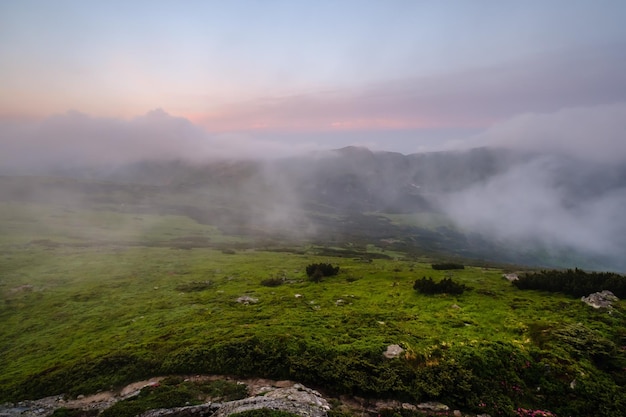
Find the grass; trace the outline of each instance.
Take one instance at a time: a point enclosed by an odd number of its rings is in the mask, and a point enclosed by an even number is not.
[[[573,377],[579,380],[580,398],[592,398],[600,382],[620,388],[616,370],[623,361],[626,336],[623,302],[619,302],[613,315],[591,309],[572,296],[518,290],[502,277],[502,269],[475,266],[453,271],[433,271],[429,259],[404,258],[402,252],[387,253],[376,247],[365,247],[358,252],[372,255],[367,263],[355,256],[334,256],[340,248],[321,252],[318,247],[301,247],[297,252],[243,249],[230,252],[200,242],[181,250],[178,239],[193,236],[228,245],[230,238],[212,226],[201,225],[186,217],[76,210],[67,213],[64,208],[4,203],[0,207],[3,235],[0,245],[0,400],[13,400],[42,394],[84,394],[161,373],[216,372],[292,378],[347,393],[397,396],[414,400],[439,399],[480,411],[483,401],[492,413],[510,413],[516,405],[543,401],[565,410],[584,410],[584,406],[549,396],[566,391]],[[461,295],[421,295],[412,288],[416,278],[451,279],[470,288]],[[523,396],[498,394],[492,387],[486,369],[502,370],[503,382],[525,384]],[[340,274],[313,284],[306,276],[305,266],[314,262],[340,265]],[[549,330],[557,335],[582,324],[588,343],[573,352],[566,337],[550,339]],[[382,354],[388,344],[400,344],[406,351],[404,362],[382,360]],[[602,364],[586,350],[616,348]],[[281,286],[265,286],[263,281],[280,277]],[[257,303],[237,303],[241,295],[258,299]],[[510,358],[533,364],[515,369]],[[492,392],[490,402],[471,393]],[[536,395],[536,386],[543,386],[546,394]],[[612,399],[618,408],[624,396]],[[543,369],[548,364],[553,371],[547,375]],[[500,354],[509,359],[495,363]]]

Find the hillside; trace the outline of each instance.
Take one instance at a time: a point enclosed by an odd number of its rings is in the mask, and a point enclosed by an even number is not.
[[[614,259],[552,245],[549,252],[543,241],[508,246],[488,235],[465,231],[444,208],[446,197],[498,178],[535,157],[480,150],[464,153],[403,155],[349,148],[327,153],[269,162],[221,161],[194,166],[179,162],[147,162],[111,172],[77,171],[54,176],[0,176],[0,321],[0,400],[12,401],[64,394],[70,397],[112,389],[145,378],[170,375],[213,374],[291,379],[333,394],[409,402],[438,401],[473,414],[520,415],[516,409],[549,410],[556,415],[623,416],[626,326],[623,301],[616,301],[610,309],[594,309],[571,295],[520,289],[501,277],[508,272],[525,273],[531,265],[587,262],[596,266]],[[338,275],[312,282],[306,274],[308,264],[327,263],[340,267]],[[428,284],[430,279],[452,289],[464,288],[461,294],[424,294],[414,289],[417,281]],[[593,189],[599,198],[621,187],[620,175],[594,172],[603,179],[605,190]],[[404,349],[400,357],[389,359],[382,355],[391,344]],[[576,178],[563,178],[563,187],[575,192],[582,183]],[[464,269],[441,269],[436,263]]]

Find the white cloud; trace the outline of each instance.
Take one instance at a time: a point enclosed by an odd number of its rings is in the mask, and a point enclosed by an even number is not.
[[[267,158],[282,157],[319,148],[314,142],[290,143],[265,137],[260,139],[252,134],[210,134],[186,119],[172,116],[161,110],[155,110],[131,120],[98,118],[75,112],[50,117],[40,122],[0,122],[0,145],[3,151],[0,155],[0,166],[4,171],[19,169],[25,172],[33,169],[44,169],[52,167],[115,166],[144,160],[183,159],[192,162],[201,162],[216,158]]]
[[[523,114],[497,124],[467,143],[473,145],[502,146],[532,152],[546,152],[563,154],[585,160],[597,162],[616,162],[626,160],[626,102],[616,104],[590,107],[568,108],[552,113],[536,114]]]

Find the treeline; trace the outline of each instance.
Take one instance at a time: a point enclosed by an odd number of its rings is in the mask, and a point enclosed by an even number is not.
[[[626,277],[615,273],[605,272],[593,272],[589,273],[577,268],[575,269],[569,269],[565,271],[553,270],[527,274],[520,277],[519,280],[514,281],[513,284],[520,289],[526,289],[541,290],[553,292],[558,292],[578,297],[586,296],[592,293],[604,290],[608,290],[620,298],[626,298]]]

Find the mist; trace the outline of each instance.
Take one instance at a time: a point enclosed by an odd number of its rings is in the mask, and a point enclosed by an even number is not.
[[[39,121],[14,121],[7,119],[0,122],[0,146],[4,150],[0,155],[0,169],[5,173],[25,173],[48,172],[52,169],[93,168],[116,168],[143,161],[159,161],[180,160],[195,164],[222,159],[252,159],[281,157],[318,149],[315,143],[286,144],[267,138],[258,138],[246,133],[210,133],[184,118],[171,116],[160,108],[130,120],[95,117],[74,111],[49,117]]]
[[[466,145],[497,147],[509,149],[526,157],[509,165],[503,172],[456,192],[445,195],[440,201],[442,209],[464,230],[480,233],[508,244],[526,245],[532,242],[554,252],[570,249],[619,260],[626,249],[626,220],[623,215],[626,199],[626,105],[619,103],[612,105],[563,109],[554,113],[520,115],[498,124],[467,141]]]
[[[533,248],[555,254],[570,250],[606,260],[607,267],[625,269],[620,257],[626,249],[626,222],[622,213],[626,198],[626,104],[618,103],[609,105],[567,108],[552,112],[520,114],[497,123],[482,132],[454,140],[443,139],[428,152],[408,155],[356,147],[331,152],[330,142],[311,134],[306,141],[285,133],[276,136],[245,133],[210,133],[189,121],[158,109],[131,120],[98,118],[73,111],[36,122],[3,122],[0,126],[0,175],[55,175],[67,179],[34,185],[25,180],[3,184],[3,200],[19,199],[36,202],[61,204],[74,209],[106,209],[118,212],[186,216],[202,224],[211,224],[230,234],[291,239],[326,239],[358,213],[418,213],[428,212],[445,215],[453,227],[468,235],[474,234],[509,248]],[[386,140],[384,131],[361,136],[351,133],[347,143],[382,148]],[[160,225],[154,217],[140,224],[130,222],[127,227],[138,240]],[[90,236],[89,217],[79,216],[73,234],[98,240],[97,232]],[[402,231],[388,227],[375,233],[376,239],[391,238]]]
[[[550,247],[569,247],[599,255],[618,256],[626,248],[624,236],[626,225],[623,216],[623,208],[626,201],[626,188],[602,190],[604,184],[583,184],[563,178],[580,162],[568,161],[552,156],[538,156],[527,162],[513,166],[504,173],[462,190],[445,196],[442,200],[443,210],[464,229],[485,234],[500,240],[525,244],[529,242],[539,242]],[[593,187],[589,191],[581,187]]]

